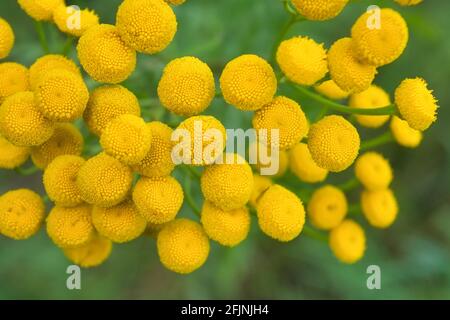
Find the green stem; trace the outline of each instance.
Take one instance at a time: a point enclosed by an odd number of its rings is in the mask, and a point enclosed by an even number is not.
[[[355,179],[357,178],[353,178],[349,180],[342,184],[337,186],[338,188],[344,192],[348,192],[353,190],[357,188],[360,184],[359,180]]]
[[[192,167],[188,165],[186,165],[184,166],[189,173],[190,174],[195,178],[198,179],[200,179],[201,175],[201,173],[200,173]]]
[[[305,20],[304,18],[298,15],[291,14],[291,15],[288,21],[281,30],[273,46],[271,56],[271,61],[274,63],[276,60],[276,55],[278,48],[279,45],[283,40],[289,31],[292,26],[296,23]]]
[[[305,225],[302,232],[304,235],[316,240],[326,243],[328,243],[328,236],[325,234],[316,230],[309,226]]]
[[[39,171],[40,169],[35,166],[32,166],[28,168],[20,168],[22,167],[15,168],[15,171],[19,174],[23,176],[27,176],[32,175]]]
[[[192,197],[191,192],[191,182],[190,175],[188,174],[186,174],[185,179],[185,199],[187,203],[191,208],[195,214],[199,217],[201,217],[201,212],[195,201]]]
[[[46,54],[49,53],[49,50],[47,38],[43,27],[43,23],[39,21],[36,21],[35,24],[36,31],[38,35],[41,46],[43,50]]]
[[[362,214],[361,204],[350,204],[348,208],[348,215],[358,215]]]
[[[73,40],[75,39],[71,36],[69,36],[66,40],[63,47],[62,53],[64,56],[68,56],[72,48]]]
[[[394,141],[394,139],[390,131],[387,132],[379,136],[369,140],[362,142],[360,149],[360,152],[363,152],[385,144],[387,144]]]
[[[330,109],[326,106],[325,106],[323,107],[322,107],[316,119],[316,121],[318,121],[322,119],[324,117],[325,117],[329,110]]]

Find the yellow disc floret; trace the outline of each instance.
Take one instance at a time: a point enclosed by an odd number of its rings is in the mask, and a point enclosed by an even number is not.
[[[80,168],[76,182],[83,200],[88,203],[98,206],[105,207],[111,207],[123,201],[128,194],[132,184],[133,176],[131,170],[125,165],[116,159],[103,153],[100,153],[90,159]]]
[[[112,249],[112,242],[108,239],[96,234],[88,243],[82,246],[74,248],[70,248],[62,249],[66,257],[75,264],[81,267],[86,268],[95,267],[101,264],[110,256]]]
[[[15,93],[29,90],[29,73],[27,68],[17,63],[10,62],[0,63],[0,105],[4,100],[5,98]]]
[[[405,79],[397,88],[395,92],[395,102],[401,115],[408,123],[411,128],[422,131],[428,129],[432,123],[436,121],[437,105],[437,100],[433,95],[432,91],[427,88],[427,83],[421,78],[416,78],[414,79]]]
[[[385,189],[389,186],[392,181],[393,177],[392,169],[388,161],[380,154],[376,152],[367,152],[359,157],[356,161],[355,166],[355,174],[357,178],[363,185],[367,189],[373,191],[378,190]]]
[[[349,95],[349,93],[343,90],[332,80],[327,80],[323,82],[322,82],[314,87],[314,89],[322,95],[331,99],[335,100],[339,100],[346,99]]]
[[[61,155],[52,161],[45,170],[43,177],[43,182],[46,192],[51,200],[56,203],[57,206],[68,207],[80,205],[83,201],[76,183],[76,178],[80,168],[84,165],[85,161],[82,157],[71,155]]]
[[[30,148],[26,147],[19,147],[14,145],[7,140],[2,136],[0,134],[0,168],[5,169],[13,169],[18,167],[25,163],[28,159],[30,154]]]
[[[260,173],[262,175],[268,176],[276,178],[282,177],[286,173],[289,166],[289,154],[287,150],[279,150],[279,144],[275,144],[271,146],[267,146],[267,144],[263,142],[264,138],[254,142],[249,146],[249,160]]]
[[[348,2],[348,0],[292,0],[292,2],[299,13],[305,17],[309,20],[328,20],[333,18],[340,14]]]
[[[202,112],[209,106],[215,95],[215,84],[213,74],[208,65],[195,57],[183,57],[171,61],[165,68],[161,79],[158,85],[158,96],[163,106],[172,112],[179,115],[186,116],[196,115]]]
[[[53,13],[53,20],[60,31],[73,36],[77,37],[81,37],[85,31],[94,26],[99,24],[99,18],[96,13],[92,10],[86,9],[81,10],[74,7],[70,6],[61,5],[56,8]]]
[[[306,143],[299,143],[290,150],[290,159],[289,163],[290,169],[298,178],[304,182],[309,183],[316,183],[321,182],[327,178],[328,171],[318,166],[313,159]]]
[[[57,7],[64,4],[64,0],[18,0],[20,7],[30,16],[34,19],[38,21],[48,21],[52,20],[53,12]]]
[[[334,255],[342,262],[348,264],[353,264],[362,258],[366,248],[366,239],[364,231],[360,225],[352,220],[348,219],[343,221],[340,225],[335,228],[330,232],[329,241],[329,245]]]
[[[165,49],[172,41],[177,30],[177,24],[176,17],[172,9],[166,2],[159,0],[124,0],[117,11],[116,21],[117,29],[124,42],[131,47],[140,52],[150,54],[155,54]]]
[[[392,225],[397,217],[398,211],[398,207],[396,199],[393,193],[390,189],[383,189],[385,190],[371,191],[364,191],[361,195],[361,205],[364,215],[371,225],[378,228],[386,228]]]
[[[0,17],[0,59],[6,58],[9,54],[13,47],[15,39],[15,36],[13,30],[7,21]]]
[[[360,138],[358,133],[353,125],[341,116],[332,115],[324,118],[312,125],[308,135],[308,147],[314,161],[319,166],[332,172],[339,172],[344,170],[350,166],[354,161],[358,154],[360,146]]]
[[[396,142],[402,146],[409,148],[415,148],[420,145],[423,138],[423,135],[421,131],[411,128],[406,120],[403,120],[396,116],[393,116],[390,124],[390,128],[393,136]]]
[[[39,229],[44,219],[45,211],[45,205],[39,195],[32,191],[27,189],[19,189],[7,192],[0,197],[0,234],[16,240],[26,239],[35,234]]]
[[[281,69],[288,79],[293,82],[302,85],[312,85],[324,77],[328,71],[327,58],[326,50],[324,49],[323,44],[319,44],[307,37],[294,37],[284,41],[279,46],[276,55],[276,59]]]
[[[140,162],[147,154],[150,148],[152,140],[152,134],[150,129],[146,124],[143,119],[137,116],[129,114],[126,114],[119,116],[110,122],[103,131],[101,136],[100,143],[106,153],[114,157],[124,163],[130,165]]]
[[[242,55],[229,62],[224,69],[220,78],[220,84],[223,96],[226,102],[242,110],[256,110],[261,108],[272,100],[277,90],[277,80],[274,72],[271,66],[263,59],[255,55]]]
[[[5,99],[0,109],[0,134],[13,144],[19,146],[36,146],[41,144],[48,140],[52,135],[54,131],[54,124],[40,113],[34,99],[34,94],[31,92],[18,92]]]
[[[135,239],[141,235],[144,231],[146,229],[147,223],[144,217],[139,212],[134,203],[130,200],[127,200],[113,207],[107,208],[93,207],[92,217],[93,223],[97,231],[102,235],[114,242],[121,243],[128,242]]]
[[[77,47],[78,57],[81,64],[86,72],[96,81],[108,83],[118,83],[127,79],[134,70],[136,65],[136,52],[131,48],[126,45],[120,37],[117,29],[114,25],[101,24],[92,27],[87,30],[79,40]]]
[[[261,176],[257,174],[253,175],[254,180],[253,189],[250,198],[249,203],[252,207],[256,208],[258,202],[260,198],[267,189],[273,185],[273,183],[271,179],[265,176]]]
[[[169,270],[182,274],[186,274],[191,273],[201,267],[205,262],[209,254],[210,247],[208,238],[201,225],[193,221],[186,219],[177,219],[165,225],[158,235],[157,242],[157,250],[162,264]]]
[[[349,100],[349,106],[355,108],[370,109],[375,108],[379,108],[389,106],[391,102],[389,95],[381,88],[375,85],[371,85],[368,89],[359,93],[356,93],[351,96]],[[367,115],[356,115],[356,121],[363,126],[371,128],[377,128],[381,126],[386,123],[389,119],[388,115],[377,116]]]
[[[334,228],[341,224],[347,214],[348,206],[345,194],[339,189],[331,185],[326,185],[316,190],[309,201],[307,206],[308,216],[312,224],[318,229],[329,230]]]

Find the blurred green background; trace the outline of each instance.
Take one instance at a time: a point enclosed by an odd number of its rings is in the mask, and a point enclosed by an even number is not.
[[[66,268],[70,264],[48,238],[44,230],[27,241],[13,241],[0,236],[0,299],[188,299],[383,299],[450,299],[450,195],[449,191],[450,113],[447,103],[450,99],[450,40],[448,36],[450,1],[426,0],[418,7],[400,7],[392,1],[351,1],[339,18],[325,22],[302,22],[291,30],[290,35],[308,35],[329,47],[335,40],[348,35],[353,22],[369,5],[392,6],[402,13],[411,28],[409,45],[402,57],[391,65],[381,68],[375,82],[391,93],[403,78],[421,76],[427,80],[440,102],[439,119],[425,134],[425,138],[419,149],[409,150],[391,144],[378,149],[390,159],[395,171],[394,189],[401,209],[397,222],[389,230],[373,230],[363,219],[357,218],[367,230],[368,246],[365,257],[357,264],[350,266],[339,263],[324,243],[302,236],[287,244],[278,243],[261,234],[254,220],[249,238],[235,249],[229,249],[213,244],[209,259],[203,267],[191,275],[183,276],[169,272],[159,264],[154,239],[143,237],[129,244],[115,245],[111,258],[101,267],[82,271],[82,290],[66,290]],[[175,8],[179,25],[175,40],[166,51],[156,56],[140,55],[137,71],[124,83],[141,98],[156,97],[156,85],[166,62],[173,58],[186,55],[195,55],[207,62],[218,76],[227,61],[243,53],[254,53],[268,58],[277,35],[288,17],[279,0],[188,0],[185,5]],[[1,0],[0,15],[11,23],[16,33],[16,45],[9,59],[29,65],[42,54],[32,20],[21,11],[15,0]],[[208,111],[221,119],[228,128],[250,127],[251,114],[238,112],[218,99]],[[40,174],[22,178],[16,172],[0,171],[0,192],[20,187],[29,187],[43,193]],[[67,3],[95,9],[104,23],[112,23],[120,0],[72,0]],[[380,265],[382,273],[382,290],[368,290],[366,286],[366,268],[371,264]],[[46,31],[50,39],[52,52],[61,52],[65,38],[49,24]],[[320,106],[301,98],[300,102],[311,116]],[[335,181],[344,181],[353,174],[351,169],[334,177]],[[300,186],[299,181],[289,175],[283,180],[293,186]],[[376,131],[361,131],[364,136],[375,136],[383,132],[384,128]],[[188,206],[179,215],[193,217]],[[358,191],[350,195],[351,202],[357,201]],[[199,204],[201,200],[198,189],[194,189]],[[285,91],[292,97],[297,98],[293,92]]]

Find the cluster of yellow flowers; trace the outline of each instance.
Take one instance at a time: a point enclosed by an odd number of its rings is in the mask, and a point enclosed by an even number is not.
[[[362,258],[366,247],[364,230],[350,215],[354,206],[348,204],[346,193],[354,186],[364,186],[358,208],[372,227],[386,228],[395,221],[398,211],[397,201],[390,187],[394,175],[389,163],[380,153],[368,151],[358,156],[364,146],[354,122],[368,128],[380,128],[390,119],[390,132],[365,146],[371,147],[393,139],[403,146],[413,148],[420,144],[423,132],[436,120],[436,101],[423,78],[405,79],[396,90],[393,105],[388,93],[372,83],[379,67],[391,63],[402,54],[408,42],[408,27],[401,15],[392,9],[380,9],[380,28],[368,28],[369,13],[364,13],[353,25],[350,37],[338,40],[328,49],[306,36],[297,36],[277,44],[274,56],[282,73],[279,77],[270,62],[253,54],[240,55],[225,65],[219,80],[221,95],[226,102],[240,110],[253,112],[252,127],[258,131],[279,129],[279,170],[272,176],[262,176],[253,172],[265,166],[259,159],[253,168],[241,155],[225,152],[226,130],[218,118],[202,114],[217,96],[214,74],[207,64],[195,57],[187,56],[173,59],[164,68],[157,90],[159,101],[166,111],[184,118],[181,122],[170,126],[160,121],[145,122],[141,115],[141,103],[135,95],[121,84],[136,68],[136,53],[155,54],[165,49],[172,41],[177,30],[176,17],[170,5],[181,5],[185,0],[124,0],[118,8],[115,25],[100,24],[98,16],[89,9],[81,10],[79,27],[69,28],[73,7],[67,7],[63,0],[17,0],[25,12],[37,21],[53,21],[60,31],[78,38],[77,51],[78,61],[89,77],[101,84],[89,90],[77,63],[63,55],[47,54],[39,58],[28,68],[14,62],[0,62],[0,168],[20,170],[30,157],[35,167],[43,170],[43,184],[52,209],[46,217],[44,199],[31,190],[21,189],[7,192],[0,197],[0,234],[15,239],[27,239],[36,233],[45,221],[47,235],[71,261],[86,268],[102,264],[112,252],[112,243],[130,242],[144,234],[155,237],[158,254],[163,265],[174,272],[190,273],[202,266],[209,255],[210,239],[230,248],[247,239],[254,213],[263,234],[282,242],[292,241],[302,233],[326,240],[335,256],[344,263],[353,263]],[[347,4],[347,0],[294,0],[284,2],[292,15],[291,24],[304,20],[326,20],[337,16]],[[184,186],[171,175],[177,166],[172,159],[173,146],[172,134],[180,130],[192,133],[190,165],[181,165],[189,183]],[[319,119],[311,119],[296,100],[276,93],[281,85],[288,85],[323,104],[324,109]],[[288,171],[308,185],[326,182],[308,195],[301,195],[280,180]],[[8,23],[0,17],[0,58],[6,58],[14,44],[14,34]],[[219,143],[222,148],[207,159],[197,157],[196,148],[204,149],[217,142],[203,137],[210,128],[222,133]],[[351,186],[334,186],[326,181],[330,174],[343,171],[354,165],[354,180]],[[93,138],[98,137],[100,147],[94,155],[85,154],[86,144],[79,128],[83,122]],[[199,187],[205,200],[200,210],[190,194],[190,179],[199,178]],[[177,217],[184,203],[190,204],[200,221]],[[395,0],[402,5],[416,4],[421,1]],[[198,122],[203,130],[199,138],[195,132]],[[331,110],[356,117],[327,114]],[[232,162],[217,162],[222,158],[231,158]],[[348,98],[349,106],[338,102]],[[270,148],[258,143],[256,147]]]

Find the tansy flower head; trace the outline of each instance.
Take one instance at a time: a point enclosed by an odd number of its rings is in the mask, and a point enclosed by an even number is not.
[[[353,92],[360,92],[366,90],[370,85],[374,79],[377,72],[376,67],[365,64],[356,59],[353,53],[353,46],[351,38],[344,38],[335,42],[329,50],[328,53],[328,66],[332,80],[343,90],[350,93]]]
[[[290,169],[298,178],[304,182],[309,183],[316,183],[321,182],[327,178],[328,172],[327,170],[320,167],[315,163],[308,148],[307,144],[303,143],[299,143],[293,147],[290,151],[290,159],[289,163]]]
[[[26,147],[19,147],[14,145],[7,140],[2,136],[0,134],[0,168],[5,169],[13,169],[18,167],[25,163],[28,159],[30,154],[30,148]]]
[[[339,100],[346,99],[349,95],[349,93],[343,90],[332,80],[327,80],[323,82],[322,82],[314,87],[315,90],[322,95],[334,100]]]
[[[98,206],[105,207],[111,207],[123,201],[131,188],[133,177],[131,170],[125,165],[118,160],[104,153],[100,153],[90,159],[80,168],[76,182],[83,200],[88,203]]]
[[[64,122],[69,122],[81,117],[86,107],[89,97],[89,92],[82,78],[72,72],[61,69],[56,69],[51,71],[46,75],[41,77],[34,91],[37,105],[44,116],[53,121]]]
[[[177,30],[177,24],[176,17],[171,7],[163,1],[159,0],[125,0],[119,7],[116,18],[117,29],[121,37],[125,43],[137,51],[149,54],[155,54],[165,49],[170,44],[174,37]]]
[[[83,149],[84,143],[83,137],[78,128],[72,124],[67,123],[56,124],[53,135],[44,143],[38,146],[31,148],[31,155],[33,163],[40,169],[45,169],[58,155],[80,155]]]
[[[225,163],[217,163],[210,166],[205,169],[201,177],[201,188],[204,198],[219,208],[226,211],[241,208],[249,201],[253,188],[253,174],[250,165],[241,157],[237,154],[228,154],[223,156]],[[227,160],[232,159],[232,161]]]
[[[394,1],[403,6],[411,6],[419,4],[424,0],[396,0]]]
[[[62,69],[70,72],[81,77],[81,73],[77,65],[73,61],[69,59],[64,56],[55,54],[50,54],[41,57],[34,62],[31,66],[29,70],[30,84],[32,91],[36,88],[42,77],[46,76],[50,71],[57,69]]]
[[[92,208],[87,205],[80,205],[80,206],[68,208],[69,207],[63,207],[55,206],[50,212],[46,219],[47,234],[58,247],[65,248],[72,248],[82,246],[88,243],[92,239],[95,234],[95,230],[92,221],[91,214]]]
[[[18,0],[20,7],[30,16],[34,19],[38,21],[48,21],[52,20],[53,12],[59,5],[64,5],[64,0]]]
[[[124,163],[130,165],[138,163],[146,156],[150,148],[152,140],[152,134],[150,129],[146,124],[143,119],[137,116],[129,114],[125,114],[119,116],[107,124],[101,135],[100,143],[106,153],[114,157]]]
[[[45,211],[45,206],[39,195],[32,191],[27,189],[20,189],[16,190],[10,191],[0,196],[0,234],[16,240],[27,239],[36,233],[39,229],[44,219]]]
[[[339,172],[348,168],[354,161],[358,154],[360,146],[360,138],[358,133],[353,125],[341,116],[332,115],[324,118],[311,126],[308,136],[308,147],[314,161],[319,166],[332,172]]]
[[[256,111],[252,120],[253,127],[258,130],[265,129],[267,130],[267,144],[271,145],[274,143],[271,138],[273,129],[279,129],[279,148],[283,150],[288,149],[298,143],[301,139],[305,137],[308,131],[308,125],[306,117],[299,104],[293,100],[282,96],[278,96],[269,103],[257,111]]]
[[[250,145],[249,150],[249,155],[252,163],[254,163],[254,167],[259,170],[261,174],[275,178],[278,178],[284,176],[289,166],[289,155],[287,150],[278,150],[278,156],[274,152],[278,146],[273,146],[274,150],[272,151],[272,147],[261,141],[255,141]],[[275,170],[274,163],[278,160],[278,168],[276,172]]]
[[[220,78],[220,85],[223,96],[227,103],[232,105],[242,110],[257,110],[270,102],[273,98],[277,89],[277,79],[271,66],[263,59],[255,55],[248,54],[239,56],[228,63],[225,67]]]
[[[228,211],[224,211],[214,206],[211,202],[205,201],[202,208],[201,215],[201,222],[205,231],[209,238],[219,243],[224,246],[233,247],[237,245],[247,238],[250,228],[250,215],[247,208],[245,207],[240,208]]]
[[[162,264],[169,270],[182,274],[186,274],[191,273],[202,266],[205,262],[209,254],[210,247],[208,238],[201,225],[193,221],[184,218],[175,220],[165,225],[158,235],[157,242],[157,251]]]
[[[134,94],[126,88],[120,85],[105,85],[97,88],[92,91],[83,117],[90,131],[96,135],[100,136],[103,130],[110,121],[123,114],[131,114],[137,116],[141,114],[138,100]]]
[[[179,211],[183,203],[184,197],[183,191],[181,186],[177,180],[170,176],[165,177],[147,178],[143,177],[139,179],[133,191],[133,200],[140,212],[146,219],[149,222],[155,224],[160,224],[168,222],[174,219]]]
[[[131,48],[126,45],[120,37],[117,29],[114,25],[101,24],[89,28],[80,38],[77,46],[78,58],[85,71],[96,81],[108,83],[118,83],[127,79],[134,70],[136,65],[136,52]]]
[[[389,186],[393,179],[393,175],[391,167],[389,163],[383,156],[378,153],[374,152],[367,152],[359,157],[356,161],[355,166],[355,174],[358,180],[363,184],[366,189],[374,191],[376,190],[385,189]]]
[[[38,109],[32,92],[18,92],[6,98],[0,109],[0,134],[13,144],[19,146],[36,146],[41,144],[48,140],[52,135],[54,131],[54,127],[53,123],[42,115]]]
[[[349,106],[355,108],[361,108],[365,109],[378,108],[385,107],[391,104],[390,96],[381,88],[375,85],[371,85],[368,89],[359,93],[356,93],[351,96],[349,100]],[[389,120],[389,116],[380,116],[360,115],[356,115],[356,121],[363,126],[371,128],[377,128],[381,126]]]
[[[304,16],[309,20],[326,20],[331,19],[339,15],[348,2],[348,0],[292,0],[292,2],[300,14]]]
[[[393,193],[390,189],[382,189],[384,190],[372,191],[363,191],[361,195],[361,205],[364,215],[370,224],[375,227],[380,228],[386,228],[392,225],[396,218],[398,213],[398,207],[396,199]]]
[[[99,24],[99,18],[96,13],[92,10],[87,9],[79,10],[75,9],[71,6],[60,5],[56,8],[53,13],[53,20],[60,31],[73,36],[77,37],[81,37],[85,31],[94,26]],[[78,20],[79,24],[73,23],[70,22],[72,16],[76,15]]]
[[[0,63],[0,105],[4,100],[5,98],[15,93],[29,90],[29,73],[27,68],[17,63],[9,62],[4,63]]]
[[[88,243],[79,247],[74,248],[70,248],[62,249],[65,255],[69,260],[75,264],[84,268],[96,267],[101,264],[110,256],[112,249],[112,242],[108,239],[96,234]]]
[[[165,124],[157,121],[154,121],[147,124],[147,127],[151,130],[152,138],[150,149],[144,158],[140,162],[133,166],[133,170],[144,176],[151,177],[169,176],[175,167],[175,165],[172,159],[171,154],[173,146],[173,142],[171,141],[171,137],[173,130]]]
[[[341,224],[347,213],[348,207],[347,201],[344,193],[339,189],[331,185],[327,185],[316,190],[313,194],[307,206],[308,216],[315,227],[325,230],[329,230],[334,228]]]
[[[76,184],[76,178],[80,168],[84,165],[85,161],[83,158],[75,155],[62,155],[55,158],[47,167],[43,175],[43,182],[46,192],[51,200],[56,203],[57,206],[68,207],[80,205],[83,202],[78,188]]]
[[[396,60],[403,52],[406,47],[408,40],[408,28],[406,23],[399,13],[389,8],[382,8],[376,18],[380,19],[378,26],[373,19],[373,12],[364,13],[356,22],[352,28],[353,47],[355,51],[355,55],[361,60],[369,64],[376,66],[380,66],[388,64]]]
[[[256,208],[258,202],[263,193],[271,186],[273,185],[273,183],[271,179],[265,176],[261,176],[257,174],[254,174],[253,177],[254,182],[253,185],[253,189],[250,198],[249,203],[252,207]]]
[[[121,243],[128,242],[135,239],[141,235],[144,231],[146,229],[147,223],[144,217],[139,212],[134,203],[130,200],[127,200],[113,207],[107,208],[95,207],[93,208],[92,217],[93,223],[97,231],[102,235],[114,242]]]
[[[421,141],[422,141],[423,135],[421,131],[411,128],[406,120],[403,120],[396,116],[393,116],[390,124],[390,128],[393,136],[396,142],[402,146],[409,148],[415,148],[420,145]]]
[[[348,264],[353,264],[363,257],[366,246],[366,240],[364,231],[359,224],[350,219],[345,220],[338,226],[331,231],[329,237],[329,245],[334,255],[342,262]]]
[[[13,30],[7,21],[0,17],[0,59],[6,58],[9,54],[14,44],[15,38]]]
[[[215,95],[215,84],[213,74],[208,65],[195,57],[182,57],[171,61],[165,68],[161,79],[158,85],[158,96],[163,106],[172,112],[179,115],[186,116],[190,116],[198,114],[202,112],[209,106]]]
[[[312,85],[325,76],[328,71],[327,58],[326,50],[324,49],[323,44],[319,44],[307,37],[294,37],[284,41],[279,46],[276,55],[276,59],[281,69],[288,79],[293,82],[302,85]]]
[[[395,92],[395,102],[401,115],[408,123],[411,128],[422,131],[428,129],[434,121],[436,121],[437,116],[436,115],[438,106],[436,98],[433,96],[432,91],[427,88],[427,83],[421,78],[416,78],[414,79],[405,79],[397,88]]]
[[[258,223],[262,231],[267,235],[277,240],[284,242],[290,241],[297,237],[300,233],[302,231],[305,220],[305,211],[301,200],[292,192],[279,185],[273,185],[262,194],[257,204],[257,211]]]

